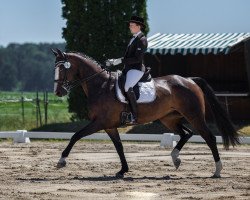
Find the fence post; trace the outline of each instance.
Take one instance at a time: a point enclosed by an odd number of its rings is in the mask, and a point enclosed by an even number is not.
[[[45,119],[43,120],[45,120],[45,124],[47,124],[48,115],[47,117],[48,111],[48,91],[45,91],[44,94],[44,110],[45,114],[44,112],[45,116],[44,114]]]
[[[38,129],[38,90],[36,93],[36,126]]]
[[[42,118],[41,114],[40,101],[39,96],[38,99],[38,110],[39,116],[40,126],[42,126]]]
[[[41,114],[40,103],[39,94],[37,90],[36,95],[36,112],[37,126],[38,129],[38,124],[40,121],[40,126],[42,126],[42,121]]]
[[[160,146],[163,147],[174,147],[176,145],[176,141],[174,141],[174,134],[172,133],[164,133],[162,137]]]
[[[24,112],[24,100],[23,93],[22,91],[21,102],[22,112],[22,116],[23,128],[25,125]]]

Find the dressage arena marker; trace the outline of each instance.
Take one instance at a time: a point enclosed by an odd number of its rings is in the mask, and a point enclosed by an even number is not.
[[[14,143],[30,143],[30,138],[24,135],[27,133],[27,130],[18,130],[17,130],[15,135],[14,133],[13,142]]]
[[[19,130],[15,131],[12,131],[0,132],[0,138],[11,138],[13,139],[13,143],[30,143],[30,138],[37,139],[70,139],[73,135],[75,133],[63,132],[29,132],[26,130]],[[175,135],[172,133],[166,133],[162,134],[120,134],[120,136],[121,140],[130,141],[151,141],[160,142],[160,146],[166,148],[170,147],[174,147],[179,140],[180,139],[179,135]],[[105,133],[94,133],[81,139],[85,140],[110,140],[109,136]],[[205,142],[202,137],[198,135],[195,135],[190,138],[188,142],[199,143],[205,143]],[[242,144],[250,144],[250,137],[240,137],[240,140]],[[217,142],[218,143],[222,143],[222,137],[220,136],[216,136]]]

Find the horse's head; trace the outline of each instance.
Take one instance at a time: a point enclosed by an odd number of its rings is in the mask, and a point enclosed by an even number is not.
[[[57,51],[51,49],[56,58],[55,63],[55,73],[54,92],[57,96],[61,97],[67,95],[68,92],[73,88],[87,82],[88,81],[94,78],[95,78],[95,81],[97,76],[98,75],[99,82],[103,83],[103,79],[101,80],[100,81],[100,77],[104,78],[106,81],[107,77],[107,74],[103,73],[101,73],[105,71],[100,66],[100,64],[90,57],[86,56],[85,54],[79,53],[67,53],[61,52],[58,48]],[[83,89],[86,95],[87,95],[87,93],[86,84],[83,88]],[[96,84],[96,81],[90,83],[92,84]]]
[[[60,97],[67,95],[67,94],[69,91],[69,84],[74,81],[76,70],[74,66],[74,64],[66,53],[62,52],[58,49],[56,51],[52,49],[51,49],[56,58],[55,63],[55,70],[54,89],[54,94]]]

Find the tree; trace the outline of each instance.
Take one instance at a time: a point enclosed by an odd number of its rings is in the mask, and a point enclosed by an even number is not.
[[[59,48],[64,50],[66,44],[62,43],[57,44],[53,43],[52,44],[44,43],[37,44],[29,43],[21,44],[11,43],[5,48],[0,46],[0,90],[4,90],[9,91],[13,90],[30,91],[44,90],[53,91],[54,69],[54,63],[55,59],[53,54],[51,53],[50,48]]]
[[[115,58],[123,56],[125,49],[130,37],[130,34],[127,23],[132,15],[139,15],[145,19],[146,26],[147,24],[146,0],[128,0],[124,1],[112,0],[62,0],[63,7],[62,8],[62,17],[67,20],[65,29],[63,27],[63,36],[66,41],[66,51],[75,51],[82,52],[96,59],[97,61],[102,62],[107,58]],[[70,94],[68,100],[70,111],[76,113],[76,117],[79,119],[88,119],[87,115],[82,113],[87,113],[86,98],[85,94],[83,94],[83,90],[79,87],[77,90],[73,90],[70,92],[76,94]],[[80,114],[78,108],[85,106]],[[149,30],[147,25],[145,32],[146,35]],[[76,100],[72,100],[71,98],[76,98]],[[75,103],[74,107],[71,103]],[[104,53],[106,57],[103,56]]]

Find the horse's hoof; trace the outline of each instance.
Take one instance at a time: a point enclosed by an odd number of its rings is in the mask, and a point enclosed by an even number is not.
[[[123,173],[120,172],[116,173],[116,178],[123,179],[124,177],[124,173]]]
[[[66,166],[66,161],[65,160],[57,163],[57,167],[58,169],[62,168]]]
[[[221,175],[213,174],[215,175],[211,176],[211,178],[221,178]]]
[[[174,161],[174,165],[176,169],[176,171],[179,167],[181,163],[181,159],[180,158],[176,158]]]

